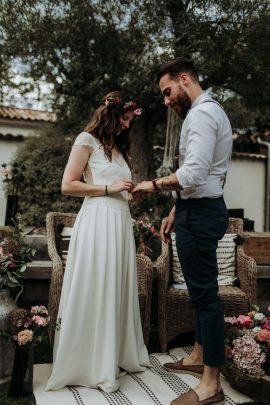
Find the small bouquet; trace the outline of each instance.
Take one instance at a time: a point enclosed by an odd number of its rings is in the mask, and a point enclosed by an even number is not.
[[[151,241],[159,238],[159,233],[155,227],[150,221],[147,215],[138,219],[133,219],[132,221],[137,252],[138,253],[144,255],[152,252],[152,250],[149,246],[149,243],[151,243]]]
[[[30,310],[28,310],[21,308],[16,309],[10,312],[9,316],[10,326],[9,336],[14,343],[20,347],[32,344],[33,343],[39,343],[47,341],[48,335],[48,327],[50,320],[49,314],[47,309],[43,306],[32,306]]]
[[[232,317],[225,317],[225,354],[227,363],[239,370],[244,374],[257,377],[261,377],[265,375],[270,376],[270,317],[260,312],[258,307],[254,305],[254,310],[245,315],[241,315]],[[267,310],[270,312],[270,305]]]

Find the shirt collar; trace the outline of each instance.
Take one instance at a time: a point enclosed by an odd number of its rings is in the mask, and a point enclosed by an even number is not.
[[[212,100],[211,96],[204,92],[196,98],[192,104],[191,108],[193,108],[200,104],[206,100]]]

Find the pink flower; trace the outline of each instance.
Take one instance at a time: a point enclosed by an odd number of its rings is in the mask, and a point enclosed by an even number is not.
[[[36,314],[39,313],[39,306],[32,306],[31,308],[31,312],[32,314]]]
[[[266,329],[263,329],[259,331],[257,337],[258,335],[258,340],[261,341],[265,341],[270,343],[270,331]]]
[[[253,322],[253,320],[248,316],[243,315],[239,315],[237,318],[237,324],[241,326],[246,327],[250,326]]]
[[[48,315],[48,310],[45,308],[47,307],[45,307],[41,305],[42,306],[33,306],[32,305],[31,310],[30,312],[35,315],[38,314],[44,314]]]
[[[134,115],[137,116],[141,116],[142,114],[142,109],[140,108],[134,110]]]
[[[43,327],[47,325],[49,322],[49,318],[44,318],[38,315],[34,315],[32,318],[35,323],[40,326],[44,326]]]
[[[264,371],[262,370],[261,366],[266,360],[266,355],[262,352],[259,344],[250,336],[245,336],[237,338],[233,342],[234,346],[232,352],[232,357],[235,364],[238,369],[249,374],[254,375],[263,375]]]
[[[18,343],[20,346],[25,345],[29,342],[31,342],[33,338],[33,331],[28,329],[26,329],[24,330],[19,332],[17,338]]]

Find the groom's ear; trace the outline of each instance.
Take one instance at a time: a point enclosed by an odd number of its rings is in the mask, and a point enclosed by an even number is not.
[[[187,88],[190,83],[191,79],[188,73],[183,72],[179,74],[178,80],[179,84],[181,84]]]

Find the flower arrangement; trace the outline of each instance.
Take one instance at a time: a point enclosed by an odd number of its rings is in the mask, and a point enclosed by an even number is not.
[[[266,375],[270,375],[270,317],[260,312],[258,307],[254,305],[254,310],[245,315],[241,315],[232,317],[225,317],[225,355],[228,365],[237,369],[243,373],[251,376],[260,377]],[[267,310],[270,312],[270,305]]]
[[[136,103],[132,100],[124,103],[123,102],[119,97],[111,96],[107,96],[109,97],[103,97],[103,103],[106,107],[110,107],[119,108],[123,111],[133,111],[135,116],[137,117],[141,115],[142,115],[142,109],[138,107]]]
[[[135,241],[137,249],[137,253],[144,255],[149,253],[153,250],[149,247],[149,243],[153,240],[159,238],[159,233],[155,227],[150,221],[148,216],[144,215],[146,216],[143,216],[138,219],[133,219],[132,221],[134,233]]]
[[[28,310],[21,308],[16,309],[10,312],[9,317],[11,328],[9,334],[12,341],[20,347],[28,345],[32,343],[39,343],[47,341],[48,335],[48,327],[50,320],[49,316],[48,311],[45,306],[32,306],[30,310]]]
[[[22,228],[18,221],[13,221],[14,226],[10,227],[11,231],[8,233],[6,235],[0,243],[0,290],[7,287],[11,288],[16,287],[21,285],[21,280],[22,274],[26,269],[26,264],[31,261],[34,256],[36,251],[25,244],[23,239],[22,232],[23,234]]]

